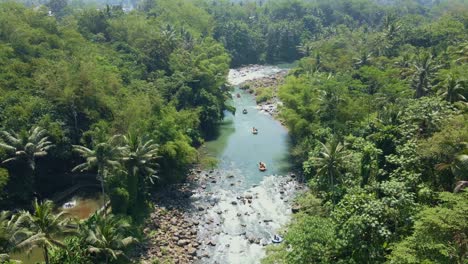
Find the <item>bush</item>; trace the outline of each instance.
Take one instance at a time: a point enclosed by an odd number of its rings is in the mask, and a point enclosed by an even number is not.
[[[271,87],[266,87],[262,88],[258,88],[257,91],[256,98],[256,102],[259,103],[265,102],[273,98],[273,88]]]

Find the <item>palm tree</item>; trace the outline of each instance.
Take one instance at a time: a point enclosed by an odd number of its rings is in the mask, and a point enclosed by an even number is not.
[[[137,199],[138,194],[144,193],[144,186],[150,183],[153,184],[155,179],[157,178],[156,173],[156,168],[157,164],[155,161],[158,157],[158,145],[154,144],[152,140],[144,141],[141,137],[133,133],[131,133],[126,136],[123,136],[124,147],[122,153],[122,160],[124,163],[127,170],[128,184],[128,190],[130,194],[130,204],[134,204]]]
[[[121,135],[115,135],[107,140],[106,142],[102,142],[95,145],[93,150],[86,147],[77,145],[73,145],[74,151],[78,152],[82,157],[86,159],[85,162],[73,168],[72,171],[81,171],[97,169],[97,178],[101,184],[101,188],[103,196],[103,205],[105,205],[105,190],[104,186],[105,180],[110,169],[116,168],[120,165],[119,160],[120,154],[122,150],[116,143],[116,139],[118,139]]]
[[[354,64],[357,68],[368,65],[372,59],[372,52],[368,52],[367,50],[362,50],[360,53],[358,58],[354,58],[354,59],[356,62]]]
[[[437,170],[442,171],[450,169],[450,170],[454,176],[457,176],[461,178],[468,172],[468,143],[466,142],[462,142],[463,149],[454,155],[448,162],[444,163],[437,164],[435,167]]]
[[[464,42],[466,43],[461,44],[458,50],[454,53],[460,57],[454,62],[459,63],[464,63],[468,62],[468,42]]]
[[[426,52],[425,53],[419,54],[413,64],[414,68],[413,77],[413,82],[412,86],[415,91],[415,98],[419,98],[425,95],[427,91],[431,88],[431,81],[433,76],[441,66],[436,63],[433,59],[432,55]]]
[[[463,94],[465,87],[465,82],[456,79],[453,75],[449,74],[446,79],[442,82],[439,88],[441,88],[438,93],[441,96],[446,100],[451,103],[458,101],[466,101],[466,99],[463,95]]]
[[[300,45],[296,46],[297,49],[299,53],[305,57],[307,57],[311,55],[313,50],[313,48],[311,44],[307,42],[305,42]]]
[[[345,150],[345,146],[335,138],[326,144],[319,142],[321,146],[321,150],[317,156],[313,157],[309,157],[308,163],[313,167],[314,167],[318,176],[324,178],[328,179],[329,188],[333,188],[335,184],[335,179],[341,174],[341,170],[343,166],[345,160],[349,155]]]
[[[39,127],[35,127],[26,132],[24,131],[18,134],[18,133],[4,131],[0,131],[0,139],[2,139],[4,143],[0,142],[0,148],[2,148],[9,152],[13,153],[13,156],[3,161],[2,164],[6,164],[15,161],[25,161],[30,169],[34,172],[36,165],[35,161],[36,157],[41,157],[47,155],[47,151],[54,146],[48,139],[46,130]]]
[[[8,211],[1,211],[0,214],[0,264],[3,261],[7,261],[9,258],[8,252],[14,251],[19,243],[24,239],[29,236],[27,230],[21,226],[19,220],[18,222],[19,216]]]
[[[58,240],[66,234],[71,234],[75,232],[75,230],[69,226],[70,219],[64,217],[64,212],[56,214],[53,213],[54,205],[52,201],[47,201],[39,203],[36,198],[33,204],[33,213],[25,212],[21,213],[18,221],[30,232],[31,236],[17,245],[18,249],[27,249],[29,251],[36,247],[42,247],[44,258],[46,264],[49,264],[49,251],[50,247],[55,246],[63,247],[63,244]]]
[[[114,260],[121,256],[126,257],[123,250],[130,245],[138,241],[132,236],[125,236],[130,226],[128,222],[121,218],[118,218],[113,215],[103,217],[95,213],[88,221],[87,225],[83,226],[82,232],[86,234],[86,241],[89,245],[88,250],[91,253],[101,255],[105,258],[105,263],[109,263],[109,260]]]

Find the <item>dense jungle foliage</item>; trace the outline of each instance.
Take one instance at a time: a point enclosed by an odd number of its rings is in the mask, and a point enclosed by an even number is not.
[[[139,2],[134,10],[125,13],[120,6],[88,5],[80,1],[51,0],[51,1],[0,2],[0,209],[25,208],[17,213],[3,212],[0,216],[0,263],[9,253],[34,247],[42,248],[46,263],[126,263],[125,253],[140,235],[137,224],[130,227],[148,204],[149,196],[158,186],[181,180],[187,168],[198,159],[196,148],[215,133],[224,110],[236,111],[226,104],[228,88],[225,84],[229,67],[255,63],[271,63],[300,60],[287,78],[278,95],[283,103],[280,116],[289,128],[294,144],[292,153],[306,176],[310,190],[297,200],[301,209],[287,229],[285,243],[269,248],[266,263],[468,263],[468,194],[463,189],[468,179],[468,128],[466,99],[468,95],[468,5],[463,1],[284,0],[260,1],[147,0]],[[87,181],[98,182],[110,201],[114,215],[103,217],[97,214],[79,225],[53,212],[53,203],[43,200],[74,184]]]

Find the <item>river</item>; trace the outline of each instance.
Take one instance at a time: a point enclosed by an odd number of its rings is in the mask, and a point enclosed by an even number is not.
[[[215,168],[202,173],[206,176],[200,179],[200,186],[193,197],[195,205],[201,206],[200,211],[206,208],[199,216],[203,224],[199,225],[198,236],[204,245],[201,251],[202,258],[198,263],[259,263],[261,258],[265,255],[265,246],[271,243],[272,237],[289,221],[291,213],[291,201],[301,187],[291,176],[290,171],[289,146],[289,138],[287,130],[276,120],[259,109],[256,105],[254,96],[238,88],[244,81],[260,78],[274,74],[283,69],[275,66],[255,66],[236,70],[230,70],[228,81],[234,86],[232,104],[237,110],[235,115],[227,113],[220,128],[220,135],[216,140],[207,142],[202,150],[208,155],[216,158],[220,161]],[[267,171],[263,172],[259,171],[258,166],[259,161],[266,163]],[[252,134],[252,126],[259,130],[257,135]],[[242,114],[242,109],[247,109],[247,114]],[[239,92],[240,98],[236,96]]]

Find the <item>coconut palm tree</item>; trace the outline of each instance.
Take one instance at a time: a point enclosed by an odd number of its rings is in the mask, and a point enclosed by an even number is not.
[[[454,176],[458,177],[463,178],[463,175],[467,175],[465,174],[468,173],[468,143],[466,142],[462,142],[461,144],[463,145],[463,149],[454,155],[448,162],[438,164],[434,167],[439,171],[450,170]]]
[[[459,49],[454,53],[460,57],[454,62],[459,63],[464,63],[468,62],[468,42],[465,42],[459,46]]]
[[[444,98],[446,100],[451,103],[458,101],[466,101],[466,99],[463,95],[465,88],[466,83],[460,80],[456,79],[453,75],[449,74],[446,79],[442,82],[441,83],[438,88],[439,88],[438,94]]]
[[[313,50],[313,48],[311,44],[307,42],[305,42],[297,46],[296,47],[299,53],[305,57],[307,57],[311,55]]]
[[[335,138],[326,144],[319,142],[321,146],[321,150],[317,156],[313,157],[309,157],[308,163],[315,168],[317,176],[327,179],[330,190],[335,186],[335,179],[341,174],[341,170],[343,166],[345,160],[349,155],[345,150],[345,146]]]
[[[86,236],[86,242],[89,244],[88,251],[93,254],[104,257],[105,263],[109,263],[110,260],[114,260],[121,256],[126,257],[123,250],[130,245],[137,242],[137,241],[134,237],[126,235],[130,226],[128,222],[121,218],[111,215],[105,217],[95,214],[89,219],[87,224],[83,227],[82,231]]]
[[[1,211],[0,214],[0,264],[3,261],[8,261],[9,257],[8,253],[13,251],[17,249],[17,245],[24,239],[29,236],[29,234],[26,229],[21,226],[19,220],[18,222],[19,216],[8,211]]]
[[[430,53],[424,52],[426,53],[419,54],[413,64],[414,71],[413,72],[413,81],[412,86],[415,91],[415,97],[418,98],[424,96],[431,87],[431,82],[434,75],[441,66],[436,63],[433,59],[433,57]]]
[[[52,201],[38,202],[36,198],[33,203],[33,213],[26,212],[22,212],[18,220],[25,229],[32,235],[17,245],[18,249],[26,249],[29,251],[36,247],[42,248],[45,262],[47,264],[49,263],[49,248],[55,246],[63,247],[63,245],[59,239],[65,235],[75,233],[74,229],[70,227],[70,219],[65,217],[63,212],[54,215],[54,205]]]
[[[372,58],[372,52],[368,52],[367,50],[361,50],[359,54],[359,57],[354,58],[355,62],[354,64],[357,68],[368,65],[371,62]]]
[[[105,189],[104,187],[106,178],[109,171],[110,170],[120,166],[119,160],[122,148],[117,145],[116,141],[121,135],[115,135],[107,140],[106,142],[102,142],[95,145],[93,149],[78,145],[73,145],[73,150],[79,153],[82,157],[86,159],[85,162],[73,168],[72,171],[81,171],[97,169],[97,179],[100,181],[104,204],[105,204]]]
[[[144,141],[141,137],[134,133],[131,133],[123,137],[124,145],[122,153],[122,160],[127,170],[128,184],[128,190],[130,194],[130,204],[134,204],[138,195],[144,192],[144,187],[151,183],[152,185],[157,177],[156,172],[157,163],[155,161],[158,157],[158,145],[154,144],[152,140]]]
[[[39,127],[33,127],[28,132],[24,131],[18,134],[18,133],[4,131],[0,131],[0,138],[4,143],[0,142],[0,148],[4,149],[8,152],[12,153],[11,157],[3,161],[2,164],[6,164],[15,161],[24,161],[33,172],[36,166],[35,159],[39,157],[47,155],[47,151],[54,146],[48,139],[46,130]]]

